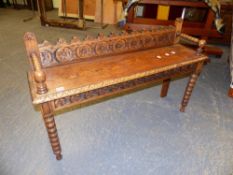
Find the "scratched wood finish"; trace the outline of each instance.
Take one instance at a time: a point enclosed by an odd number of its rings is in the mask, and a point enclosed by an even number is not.
[[[173,27],[158,27],[158,28],[128,33],[114,34],[108,37],[100,35],[96,38],[87,37],[83,42],[76,37],[70,42],[61,39],[54,45],[46,41],[39,45],[33,33],[26,33],[24,37],[27,54],[31,68],[28,74],[28,79],[33,103],[41,106],[41,111],[53,152],[58,160],[62,159],[61,147],[54,117],[55,111],[70,107],[75,105],[94,101],[100,99],[134,91],[153,85],[157,82],[163,81],[161,93],[161,97],[166,97],[169,88],[170,80],[174,78],[191,75],[190,81],[189,81],[181,104],[180,111],[184,112],[198,77],[202,69],[204,63],[208,58],[201,53],[206,42],[203,40],[199,40],[180,33],[178,29]],[[191,41],[199,46],[197,50],[193,50],[179,44],[178,41],[182,38]]]

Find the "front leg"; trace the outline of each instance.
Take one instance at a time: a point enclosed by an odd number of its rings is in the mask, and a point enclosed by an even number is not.
[[[59,138],[57,133],[56,122],[55,124],[53,109],[50,103],[48,102],[41,104],[41,110],[43,117],[46,129],[47,129],[48,135],[53,152],[56,156],[57,161],[62,159],[61,151],[61,148]]]
[[[181,105],[180,111],[183,112],[185,111],[185,107],[187,106],[192,93],[194,87],[198,77],[198,75],[194,73],[194,74],[191,75],[190,79],[186,88],[185,92]]]
[[[182,112],[186,111],[185,110],[186,105],[187,106],[192,93],[193,89],[195,85],[199,75],[202,69],[204,63],[203,62],[199,62],[201,63],[198,63],[193,73],[190,78],[185,91],[181,105],[180,110]]]

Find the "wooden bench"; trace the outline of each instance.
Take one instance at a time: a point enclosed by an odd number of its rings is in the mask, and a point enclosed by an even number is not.
[[[130,33],[112,34],[107,37],[101,34],[96,38],[87,37],[85,40],[81,41],[77,38],[73,38],[70,43],[60,39],[57,44],[53,45],[46,41],[39,45],[33,33],[26,33],[24,39],[28,58],[29,58],[31,69],[28,73],[28,77],[31,95],[33,104],[40,105],[42,114],[52,148],[57,160],[62,159],[61,148],[54,118],[54,112],[75,105],[88,102],[110,96],[127,92],[145,87],[151,86],[160,81],[163,82],[161,93],[161,97],[166,97],[170,81],[173,78],[185,76],[190,76],[190,78],[181,105],[180,111],[184,111],[187,105],[196,81],[202,69],[204,62],[208,59],[205,55],[201,54],[202,49],[205,45],[205,41],[196,39],[192,37],[180,33],[181,26],[177,25],[176,27],[171,26],[167,27],[158,26],[150,30],[143,30]],[[181,38],[197,43],[199,47],[196,51],[188,48],[178,43]]]

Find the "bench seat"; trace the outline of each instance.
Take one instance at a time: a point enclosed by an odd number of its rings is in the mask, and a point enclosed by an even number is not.
[[[45,69],[47,87],[48,89],[48,93],[40,95],[36,93],[36,83],[33,78],[33,71],[29,72],[28,77],[29,77],[29,81],[33,103],[36,104],[42,103],[67,96],[68,95],[73,95],[104,87],[115,84],[121,83],[127,81],[144,77],[157,73],[173,69],[177,67],[183,66],[206,59],[206,56],[197,56],[195,51],[184,46],[179,44],[174,45],[163,48],[158,48],[112,56],[108,56],[101,58],[93,60],[85,61],[73,64],[69,64]]]

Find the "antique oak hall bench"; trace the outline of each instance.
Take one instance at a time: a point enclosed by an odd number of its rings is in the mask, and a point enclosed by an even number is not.
[[[179,20],[178,19],[176,27],[172,26],[167,27],[157,26],[152,29],[136,31],[130,33],[124,32],[120,34],[112,34],[108,37],[101,34],[96,38],[88,37],[82,41],[75,37],[68,43],[61,39],[54,45],[46,41],[39,45],[33,33],[26,33],[24,39],[28,58],[30,63],[31,69],[28,73],[28,78],[33,105],[40,105],[41,111],[48,134],[52,149],[58,161],[62,158],[61,152],[61,148],[54,118],[54,112],[58,110],[110,96],[153,85],[162,80],[161,98],[167,95],[170,80],[177,77],[190,75],[190,79],[186,88],[181,105],[180,111],[184,112],[187,105],[196,81],[202,69],[204,63],[208,58],[201,53],[205,44],[205,40],[199,40],[190,36],[180,33],[181,29]],[[197,50],[192,50],[178,43],[181,38],[190,41],[199,45]]]

